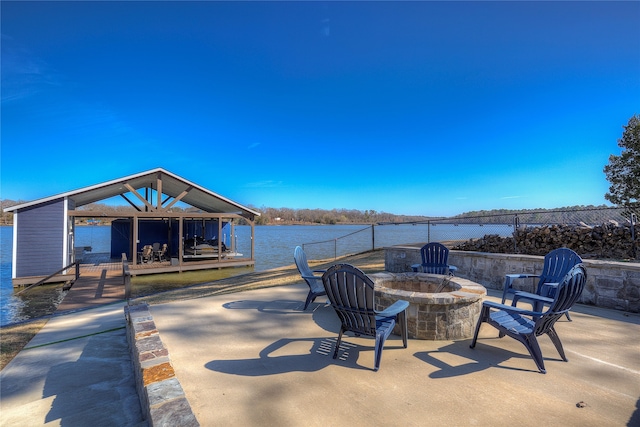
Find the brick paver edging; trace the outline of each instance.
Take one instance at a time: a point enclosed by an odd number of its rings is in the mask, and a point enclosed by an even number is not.
[[[200,425],[192,411],[190,405],[176,376],[170,360],[168,351],[162,342],[147,303],[125,306],[125,313],[127,329],[127,337],[133,363],[137,389],[142,410],[150,426],[172,426],[194,427]]]

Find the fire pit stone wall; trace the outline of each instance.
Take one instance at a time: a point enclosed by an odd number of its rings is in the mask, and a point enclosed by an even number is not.
[[[410,303],[407,314],[408,332],[410,338],[429,340],[450,340],[468,338],[472,337],[486,291],[485,287],[466,279],[441,275],[418,273],[395,273],[383,272],[369,275],[375,283],[377,310],[383,310],[398,300],[404,300]]]

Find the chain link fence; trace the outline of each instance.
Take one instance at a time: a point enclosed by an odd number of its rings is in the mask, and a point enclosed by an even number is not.
[[[483,243],[492,240],[501,242],[498,252],[545,254],[550,246],[576,246],[575,250],[582,255],[593,257],[625,259],[636,259],[640,252],[640,227],[636,224],[640,212],[622,208],[607,208],[603,207],[567,210],[539,210],[443,218],[436,218],[420,222],[404,223],[383,223],[365,226],[345,235],[322,241],[302,244],[310,259],[327,259],[395,245],[420,245],[435,241],[442,242],[457,249],[474,250],[473,246],[465,247],[468,242]],[[567,235],[566,229],[574,230],[579,229],[588,243],[582,242],[575,243]],[[616,251],[610,253],[602,241],[612,234],[616,235]],[[535,234],[550,235],[555,233],[555,237],[536,236]],[[479,250],[489,251],[485,245]]]

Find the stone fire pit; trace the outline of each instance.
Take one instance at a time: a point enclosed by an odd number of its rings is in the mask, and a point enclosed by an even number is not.
[[[375,283],[376,297],[375,295],[376,309],[383,310],[398,300],[408,301],[410,305],[407,311],[408,334],[410,338],[429,340],[452,340],[472,337],[477,319],[481,310],[482,300],[486,293],[486,289],[482,286],[469,280],[450,276],[419,273],[396,273],[382,272],[368,275]]]

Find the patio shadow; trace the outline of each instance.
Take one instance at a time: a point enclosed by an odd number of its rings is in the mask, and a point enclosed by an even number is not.
[[[248,376],[258,376],[273,375],[290,372],[314,372],[331,365],[338,365],[353,369],[371,370],[373,367],[358,364],[359,351],[374,351],[375,340],[367,337],[360,342],[360,338],[355,338],[351,334],[343,336],[337,359],[332,359],[340,328],[340,321],[331,306],[324,303],[311,303],[306,311],[302,311],[304,301],[280,300],[265,301],[257,300],[239,300],[223,304],[224,308],[231,310],[255,310],[266,316],[310,315],[316,326],[334,335],[324,338],[304,338],[280,339],[261,350],[258,358],[231,360],[213,360],[205,364],[206,369],[229,374]],[[402,348],[401,344],[394,343],[395,339],[387,340],[386,349]],[[291,321],[307,321],[303,316]],[[348,341],[351,339],[358,339],[358,345]]]
[[[482,371],[492,367],[527,372],[539,373],[533,360],[527,353],[516,353],[504,348],[493,346],[487,342],[503,340],[499,338],[481,338],[485,342],[478,341],[475,350],[469,347],[471,340],[457,341],[433,351],[418,352],[414,354],[416,358],[441,370],[430,373],[429,377],[434,379],[460,376]],[[531,361],[531,369],[526,369],[502,365],[507,361],[514,358],[526,359]],[[545,361],[552,360],[563,361],[559,358],[551,358],[545,357]]]
[[[207,363],[205,367],[213,371],[242,376],[263,376],[294,372],[313,372],[318,371],[330,365],[346,361],[349,368],[369,369],[362,366],[357,365],[358,353],[361,347],[344,341],[341,343],[339,355],[335,361],[332,357],[338,338],[300,338],[298,339],[281,339],[268,346],[261,351],[258,358],[233,360],[214,360]]]
[[[241,300],[237,301],[234,301],[223,304],[223,308],[231,309],[256,310],[263,313],[286,314],[307,314],[312,313],[317,309],[325,305],[326,304],[314,303],[310,304],[308,309],[305,311],[301,311],[304,306],[304,301],[290,300],[278,300],[270,301],[248,300]]]
[[[301,311],[304,306],[304,301],[292,300],[275,300],[271,301],[249,300],[239,300],[223,304],[224,309],[237,310],[255,310],[261,313],[277,315],[294,315],[311,316],[316,325],[328,332],[333,332],[337,335],[340,329],[340,321],[329,304],[316,302],[310,304],[306,311]]]

